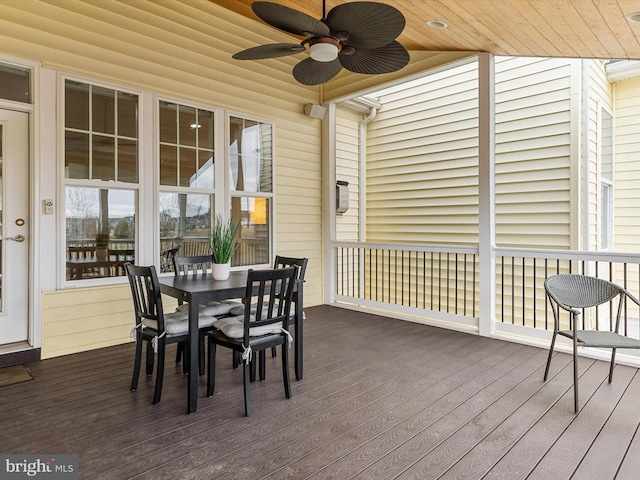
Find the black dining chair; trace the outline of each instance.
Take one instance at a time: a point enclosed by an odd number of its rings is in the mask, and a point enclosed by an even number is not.
[[[297,274],[297,278],[298,282],[304,282],[305,275],[308,262],[308,258],[301,258],[276,255],[274,262],[274,268],[298,267]],[[298,307],[298,301],[295,294],[292,301],[292,309],[289,321],[290,324],[295,321],[295,315],[297,315]],[[261,351],[260,360],[260,370],[262,374],[261,379],[264,380],[265,358],[265,353]],[[234,353],[233,362],[234,369],[238,366],[240,362],[239,356]],[[277,357],[277,350],[275,346],[271,350],[272,357]],[[253,305],[251,310],[255,310],[255,305]],[[296,331],[295,334],[298,335],[301,333]],[[252,370],[252,377],[255,377],[254,373]],[[300,314],[304,316],[304,311]]]
[[[600,278],[577,274],[560,274],[546,278],[544,285],[546,294],[552,308],[554,319],[554,329],[543,381],[547,380],[557,335],[563,336],[572,340],[574,385],[574,412],[579,412],[578,385],[578,366],[577,351],[578,347],[612,348],[608,381],[612,382],[616,353],[616,349],[640,349],[640,340],[626,335],[626,328],[621,328],[621,323],[626,314],[627,299],[640,306],[640,301],[624,288],[616,284]],[[585,316],[587,310],[609,302],[617,302],[617,308],[611,303],[611,318],[601,322],[594,330],[587,327]],[[569,313],[569,323],[563,325],[560,316],[561,309]]]
[[[242,315],[220,319],[216,322],[214,331],[209,334],[207,395],[212,397],[215,387],[215,367],[216,347],[220,345],[240,354],[243,366],[243,373],[245,412],[247,416],[251,415],[250,389],[252,361],[255,354],[280,345],[282,349],[282,373],[286,398],[291,398],[288,358],[288,348],[292,338],[288,331],[290,311],[297,272],[297,266],[283,269],[249,270],[246,291],[244,298],[245,305],[256,305],[255,314],[247,307]]]
[[[174,256],[173,261],[174,273],[176,276],[183,275],[200,275],[205,276],[211,274],[213,262],[211,255],[195,256]],[[211,315],[217,317],[226,316],[233,307],[238,305],[236,302],[208,302],[200,305],[199,310],[201,314]],[[199,371],[200,375],[204,375],[205,367],[205,338],[211,329],[210,327],[205,327],[200,330],[199,339]],[[176,363],[180,363],[186,352],[186,343],[179,343],[176,352]],[[188,312],[188,305],[181,300],[178,300],[178,311],[184,312]]]
[[[131,391],[137,390],[142,357],[142,343],[147,342],[146,369],[147,376],[151,376],[153,372],[154,356],[157,351],[157,358],[156,380],[153,401],[154,405],[160,401],[164,374],[165,354],[165,347],[169,344],[182,342],[187,343],[189,326],[187,317],[181,312],[165,315],[163,307],[160,287],[156,271],[154,266],[137,266],[127,263],[124,267],[130,284],[134,306],[135,320],[135,325],[131,333],[136,342],[133,375],[131,385]],[[199,318],[199,328],[210,328],[217,319],[212,316],[201,314]]]
[[[285,268],[293,266],[298,266],[298,271],[297,278],[298,282],[304,282],[306,270],[308,262],[308,258],[303,258],[289,257],[276,255],[274,262],[274,268]],[[298,309],[298,301],[296,296],[294,294],[292,306],[292,313],[290,319],[290,323],[295,320],[295,316]],[[276,349],[272,348],[272,356],[276,357]],[[300,305],[301,313],[304,317],[304,313]],[[296,331],[296,336],[300,333]]]

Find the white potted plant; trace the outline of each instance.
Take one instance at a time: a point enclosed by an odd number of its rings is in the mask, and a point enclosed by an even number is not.
[[[212,252],[212,275],[215,280],[226,280],[229,276],[231,260],[235,251],[237,239],[240,227],[240,222],[232,219],[225,220],[218,214],[215,218],[213,234],[211,242]]]

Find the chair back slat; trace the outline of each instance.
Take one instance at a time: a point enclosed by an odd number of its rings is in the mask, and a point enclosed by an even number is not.
[[[160,287],[156,271],[154,266],[136,266],[129,263],[124,266],[130,284],[133,300],[136,319],[136,326],[143,319],[156,321],[158,326],[158,331],[164,331],[164,315]]]
[[[212,270],[212,265],[213,263],[211,255],[205,255],[201,256],[174,256],[173,259],[174,269],[175,275],[188,275],[190,272],[193,276],[199,273],[205,275]]]
[[[251,327],[281,323],[283,328],[287,329],[294,289],[298,273],[298,267],[290,267],[286,268],[262,270],[249,270],[248,273],[246,293],[244,301],[246,305],[256,305],[255,313],[247,307],[244,314],[244,336],[245,342],[249,342],[249,332]]]
[[[288,257],[276,255],[274,263],[274,268],[285,268],[293,266],[299,267],[298,274],[298,280],[304,281],[304,279],[308,262],[308,258],[302,258]]]

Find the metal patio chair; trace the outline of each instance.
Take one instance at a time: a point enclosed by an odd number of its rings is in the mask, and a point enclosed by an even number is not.
[[[616,350],[620,348],[629,349],[640,349],[640,340],[628,336],[620,332],[621,322],[626,314],[626,298],[640,306],[640,301],[624,288],[606,280],[590,276],[575,274],[560,274],[546,278],[544,283],[546,294],[552,307],[554,319],[554,330],[543,381],[547,379],[557,335],[560,335],[573,340],[574,397],[574,407],[576,414],[579,410],[577,350],[579,346],[612,349],[609,377],[609,384],[612,380],[615,361]],[[615,316],[608,324],[609,328],[605,330],[599,329],[595,330],[586,328],[584,314],[586,309],[610,302],[617,299],[617,307]],[[560,330],[560,308],[568,312],[570,316],[569,330]],[[579,318],[582,314],[582,329],[579,328]]]

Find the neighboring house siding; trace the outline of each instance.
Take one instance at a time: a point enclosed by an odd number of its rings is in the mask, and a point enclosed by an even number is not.
[[[571,244],[570,226],[571,210],[571,91],[572,75],[571,60],[522,58],[496,58],[496,243],[500,246],[539,248],[568,249]]]
[[[239,62],[231,59],[232,53],[256,44],[280,42],[289,37],[263,24],[239,16],[209,2],[144,4],[156,13],[151,15],[131,3],[128,16],[120,16],[111,12],[105,2],[39,2],[35,9],[32,2],[0,3],[0,49],[2,53],[40,62],[48,68],[106,81],[111,81],[181,99],[272,119],[275,124],[276,166],[276,254],[309,257],[305,290],[305,306],[322,303],[321,186],[321,121],[304,116],[302,105],[318,102],[318,90],[300,85],[292,79],[291,69],[297,60],[289,57],[261,62]],[[53,286],[43,288],[41,317],[43,337],[42,354],[45,358],[129,341],[129,331],[134,322],[128,285],[55,291],[56,272],[44,271],[40,284]],[[41,161],[49,165],[56,162],[55,150],[42,151]],[[39,229],[46,238],[61,239],[64,235],[44,227]],[[62,256],[62,248],[47,246],[47,250]],[[144,245],[141,251],[151,252],[151,245]]]
[[[477,244],[478,238],[478,121],[477,74],[476,61],[444,72],[436,73],[382,92],[379,99],[383,105],[374,121],[368,125],[367,151],[367,241],[471,245]]]
[[[477,77],[475,62],[382,91],[379,100],[383,105],[376,119],[368,128],[367,175],[367,241],[468,245],[476,245],[478,240]],[[570,249],[572,240],[571,225],[573,204],[571,195],[572,161],[572,106],[573,59],[498,58],[496,64],[496,236],[498,245],[507,246]]]
[[[615,99],[615,156],[614,160],[615,190],[615,217],[616,221],[614,231],[615,250],[620,252],[639,253],[640,249],[640,106],[640,78],[614,83]]]

